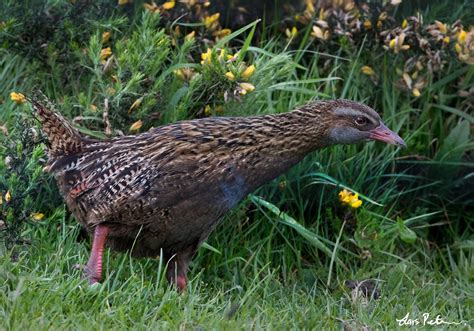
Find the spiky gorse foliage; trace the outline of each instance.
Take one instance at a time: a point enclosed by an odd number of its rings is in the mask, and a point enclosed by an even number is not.
[[[4,146],[0,160],[0,240],[5,242],[8,247],[27,238],[26,234],[21,235],[27,223],[34,223],[42,220],[45,216],[44,211],[50,210],[59,204],[58,193],[50,177],[43,173],[44,155],[44,145],[40,144],[41,138],[39,132],[34,128],[30,120],[18,116],[22,129],[11,134],[6,130],[0,140],[0,146]],[[12,94],[11,98],[21,110],[22,106],[22,100],[18,93]]]
[[[421,14],[416,13],[401,20],[396,18],[395,13],[402,0],[392,0],[379,3],[349,0],[306,0],[293,2],[284,2],[280,11],[284,14],[281,31],[291,45],[300,46],[301,42],[310,44],[321,52],[332,54],[342,48],[354,55],[360,47],[369,48],[375,55],[385,53],[397,63],[394,67],[400,78],[397,85],[402,90],[419,98],[434,75],[442,73],[445,65],[455,58],[462,65],[474,64],[474,28],[465,27],[459,20],[450,25],[441,21],[425,22]],[[201,24],[203,25],[185,33],[187,37],[196,37],[207,45],[212,45],[218,40],[230,34],[232,30],[222,26],[223,16],[216,10],[220,6],[210,1],[172,1],[158,5],[154,2],[143,4],[144,8],[153,13],[159,13],[166,20],[175,20]],[[380,84],[380,75],[373,68],[377,64],[367,62],[362,68],[362,72],[369,76],[370,80],[376,84]],[[248,3],[238,1],[232,5],[235,14],[252,11]],[[183,34],[179,25],[176,25],[173,36],[179,36]],[[459,90],[459,96],[471,97],[472,92]]]

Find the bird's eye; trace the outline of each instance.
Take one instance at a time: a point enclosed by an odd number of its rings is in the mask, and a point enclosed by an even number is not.
[[[364,117],[358,117],[355,119],[355,123],[359,126],[363,126],[367,124],[367,119]]]

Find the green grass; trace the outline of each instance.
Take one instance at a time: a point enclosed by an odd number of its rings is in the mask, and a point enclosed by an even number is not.
[[[473,84],[474,68],[452,60],[441,73],[434,74],[419,99],[397,87],[397,69],[403,66],[403,58],[363,44],[352,50],[347,45],[332,52],[311,42],[306,31],[296,45],[278,36],[277,24],[257,22],[247,25],[219,43],[214,49],[212,66],[200,66],[200,55],[207,47],[202,40],[172,44],[169,29],[161,29],[159,18],[134,12],[128,17],[119,15],[82,21],[84,31],[67,30],[71,36],[80,35],[81,44],[56,45],[51,37],[47,64],[30,58],[18,50],[2,50],[0,62],[0,124],[8,128],[9,136],[0,136],[0,220],[9,226],[1,231],[0,256],[0,329],[124,329],[128,328],[217,329],[281,328],[288,329],[394,329],[408,312],[411,319],[423,319],[422,313],[439,314],[448,322],[466,321],[467,325],[450,327],[468,329],[474,326],[474,270],[472,156],[474,145],[470,133],[473,121],[468,102],[456,94]],[[126,255],[106,251],[104,284],[88,287],[75,265],[86,263],[90,244],[63,205],[52,178],[41,171],[45,157],[43,141],[27,105],[17,106],[8,99],[11,91],[29,92],[42,89],[68,118],[81,117],[77,128],[89,135],[104,137],[103,111],[107,111],[114,134],[126,132],[134,121],[144,120],[143,130],[185,118],[202,117],[204,106],[221,107],[225,116],[280,113],[311,100],[342,97],[368,103],[379,111],[388,126],[401,134],[408,144],[406,151],[376,143],[354,146],[337,146],[311,154],[293,169],[247,198],[224,219],[191,264],[189,290],[180,296],[162,277],[166,261],[133,259]],[[240,99],[224,99],[224,93],[232,94],[237,86],[223,75],[252,63],[258,68],[249,81],[257,88]],[[345,280],[376,279],[381,297],[354,300]],[[98,56],[103,46],[100,36],[104,30],[113,31],[114,63],[105,69]],[[360,193],[365,203],[359,210],[350,210],[338,202],[337,194],[344,187]],[[372,65],[382,78],[377,85],[359,71],[362,65]],[[226,63],[218,59],[221,46],[230,54],[242,50],[236,62]],[[173,71],[190,67],[197,73],[191,81],[183,82]],[[31,220],[32,212],[44,212],[47,216],[41,221]],[[142,105],[132,111],[128,110],[139,97]],[[10,203],[4,199],[7,189],[13,195]],[[446,0],[438,8],[446,13]],[[260,29],[252,38],[254,26]],[[64,53],[65,60],[55,55]]]
[[[451,265],[453,271],[447,274],[435,270],[440,268],[433,264],[433,253],[424,248],[416,249],[426,257],[421,259],[410,256],[400,258],[388,253],[377,261],[368,261],[357,267],[352,262],[349,270],[338,272],[329,289],[317,279],[326,274],[327,270],[309,265],[304,267],[301,273],[268,263],[264,247],[252,242],[233,243],[232,256],[224,258],[213,252],[201,250],[192,267],[190,287],[182,296],[167,285],[162,273],[163,267],[158,260],[137,260],[125,255],[107,253],[105,257],[105,283],[92,287],[81,280],[80,271],[73,266],[86,261],[88,243],[77,241],[78,227],[66,225],[62,215],[41,226],[34,235],[39,240],[13,258],[9,253],[0,258],[0,275],[2,280],[0,296],[0,316],[5,329],[124,329],[133,327],[138,329],[161,328],[209,329],[216,328],[246,329],[251,328],[342,328],[345,324],[360,330],[364,325],[376,329],[392,329],[398,326],[396,321],[409,313],[414,318],[422,319],[422,313],[440,314],[447,321],[466,321],[472,325],[472,314],[474,289],[468,280],[466,267],[472,262],[472,256],[466,256],[465,264]],[[350,291],[344,285],[344,280],[375,278],[379,283],[381,298],[367,302],[353,299]],[[206,259],[216,259],[215,263],[205,264]],[[227,252],[224,244],[219,249]],[[228,226],[229,218],[222,227]],[[216,238],[211,243],[218,244]],[[260,248],[250,251],[255,246]]]

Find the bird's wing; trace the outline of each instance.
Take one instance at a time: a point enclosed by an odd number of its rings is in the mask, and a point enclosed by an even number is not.
[[[92,225],[104,222],[139,224],[153,219],[153,215],[159,215],[182,201],[203,193],[209,188],[224,182],[226,178],[215,170],[222,165],[212,161],[214,159],[211,152],[207,154],[208,159],[198,163],[194,156],[182,152],[175,142],[150,145],[151,144],[131,139],[123,139],[118,143],[99,143],[85,149],[83,153],[59,158],[51,164],[51,169],[61,183],[60,186],[66,199],[70,199],[83,208],[86,212],[85,222]]]

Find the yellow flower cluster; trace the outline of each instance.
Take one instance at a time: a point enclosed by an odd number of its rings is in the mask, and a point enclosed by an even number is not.
[[[104,61],[112,55],[112,51],[110,47],[109,47],[102,49],[100,53],[100,60]]]
[[[246,81],[255,73],[256,69],[255,65],[251,65],[241,69],[241,71],[236,73],[237,70],[229,70],[224,74],[226,78],[232,81],[236,81],[236,75]],[[220,62],[225,61],[226,64],[231,63],[236,60],[238,54],[232,55],[226,53],[225,49],[221,49],[219,55],[216,59]],[[256,88],[253,84],[246,82],[240,82],[239,85],[239,94],[243,95],[254,90]],[[201,65],[207,65],[212,63],[212,49],[208,48],[206,52],[201,54]]]
[[[247,67],[240,73],[240,76],[242,79],[246,81],[247,80],[253,75],[256,69],[255,65],[251,65]],[[233,72],[229,71],[225,73],[225,75],[229,80],[233,81],[235,80],[235,76]]]
[[[471,28],[470,32],[461,29],[458,33],[456,38],[458,40],[455,44],[455,49],[458,55],[459,60],[471,65],[474,65],[474,28]]]
[[[405,39],[406,35],[403,32],[389,41],[389,49],[394,51],[395,54],[397,54],[401,51],[410,49],[410,45],[404,44]]]
[[[22,93],[12,92],[11,91],[10,96],[11,100],[17,104],[22,104],[26,102],[26,98],[25,97]]]
[[[339,200],[343,203],[348,205],[352,208],[356,209],[359,208],[362,204],[362,200],[359,199],[359,196],[356,192],[355,194],[345,189],[341,191],[340,191],[338,195],[339,195]]]

